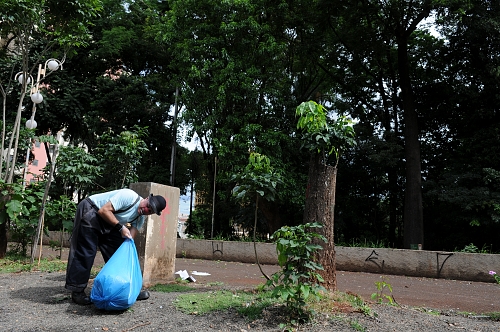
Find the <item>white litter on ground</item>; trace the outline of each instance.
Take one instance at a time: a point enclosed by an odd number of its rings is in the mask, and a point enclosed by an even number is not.
[[[176,275],[177,273],[182,280],[187,280],[192,282],[196,282],[196,279],[194,277],[190,276],[186,270],[180,270],[176,272],[175,273]]]

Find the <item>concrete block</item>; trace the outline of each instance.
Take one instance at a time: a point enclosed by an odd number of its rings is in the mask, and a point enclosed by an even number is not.
[[[136,235],[135,242],[143,275],[143,286],[146,287],[159,283],[166,283],[174,281],[177,232],[177,222],[179,210],[179,205],[180,189],[178,188],[150,182],[131,183],[130,188],[135,191],[144,198],[150,194],[161,195],[165,198],[167,204],[160,217],[155,214],[148,216],[148,217],[141,231]]]

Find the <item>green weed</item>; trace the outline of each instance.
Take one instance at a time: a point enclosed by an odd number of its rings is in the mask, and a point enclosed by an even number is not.
[[[339,302],[348,302],[354,309],[359,311],[363,313],[363,314],[367,316],[371,316],[374,314],[373,313],[371,309],[364,301],[359,295],[349,292],[345,293],[337,293],[339,296]]]
[[[350,326],[357,331],[364,332],[365,330],[365,329],[359,322],[355,320],[351,320],[350,322]]]
[[[491,249],[487,244],[484,244],[482,248],[480,249],[475,245],[473,243],[469,243],[471,244],[467,245],[462,249],[455,248],[455,252],[473,253],[490,254],[494,253]]]
[[[184,292],[193,290],[195,288],[182,284],[177,283],[174,283],[170,284],[157,284],[151,287],[150,290],[155,291],[168,293],[173,292]]]
[[[394,305],[395,303],[392,296],[385,293],[388,291],[392,294],[392,286],[385,280],[385,276],[381,276],[382,280],[383,281],[379,281],[375,282],[375,284],[377,288],[377,292],[373,293],[371,297],[374,301],[375,299],[377,303],[384,303],[387,299],[387,304]]]
[[[485,313],[484,315],[488,316],[491,319],[495,321],[500,321],[500,312],[493,312],[489,313]]]

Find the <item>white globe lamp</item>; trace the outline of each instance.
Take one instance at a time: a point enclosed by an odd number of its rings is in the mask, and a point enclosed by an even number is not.
[[[59,63],[55,60],[52,60],[48,61],[47,65],[49,69],[49,70],[54,71],[58,69],[59,67]]]
[[[32,94],[31,93],[31,98],[32,102],[36,104],[40,104],[43,100],[43,97],[41,93],[37,92]]]
[[[22,85],[25,80],[25,74],[21,73],[23,74],[18,75],[17,80],[18,78],[18,82]],[[31,83],[31,79],[28,75],[26,78],[26,85],[29,85]]]
[[[28,120],[27,120],[26,124],[26,128],[31,129],[35,129],[37,126],[37,122],[34,120],[30,120],[32,119]]]

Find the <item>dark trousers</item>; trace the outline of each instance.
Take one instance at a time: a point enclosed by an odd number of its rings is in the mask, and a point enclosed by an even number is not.
[[[113,228],[97,214],[97,207],[88,199],[84,199],[78,205],[74,221],[74,225],[70,243],[70,248],[67,267],[65,288],[72,291],[84,291],[87,286],[91,271],[98,247],[106,263],[120,246],[124,240],[119,232]]]

